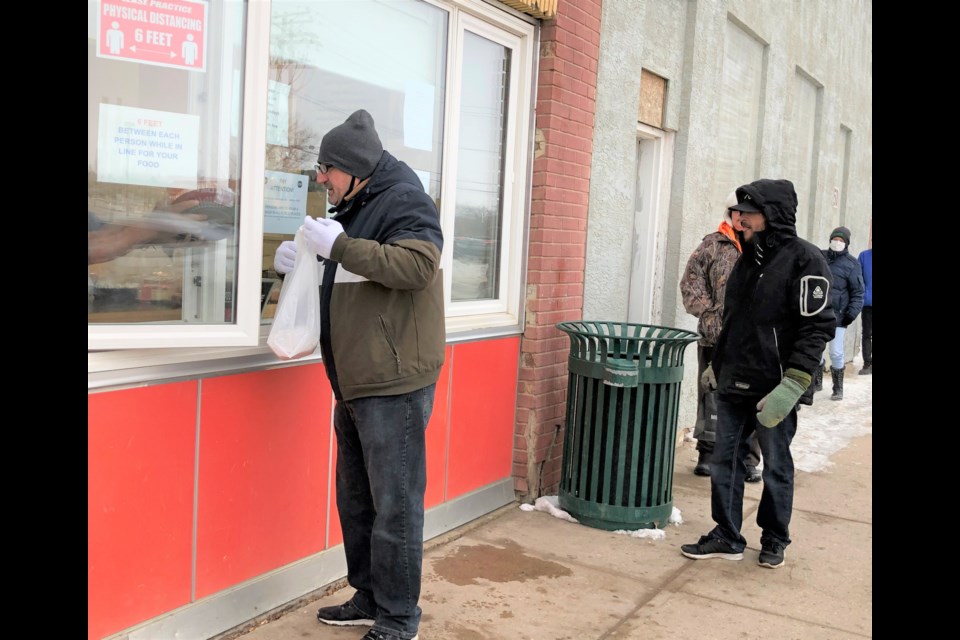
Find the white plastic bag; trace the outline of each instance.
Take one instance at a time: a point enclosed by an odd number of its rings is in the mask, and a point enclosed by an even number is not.
[[[318,345],[320,336],[319,284],[317,256],[306,247],[301,228],[295,234],[297,252],[293,271],[285,277],[281,290],[267,344],[278,357],[284,359],[296,359],[313,353]]]

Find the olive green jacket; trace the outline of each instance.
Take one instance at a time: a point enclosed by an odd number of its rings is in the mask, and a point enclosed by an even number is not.
[[[443,279],[440,267],[443,239],[437,208],[412,169],[385,151],[367,185],[352,199],[331,210],[346,232],[334,241],[330,260],[324,260],[321,290],[321,353],[337,400],[404,394],[437,382],[444,359],[446,342]]]

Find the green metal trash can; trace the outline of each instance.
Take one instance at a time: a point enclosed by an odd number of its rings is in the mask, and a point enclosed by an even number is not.
[[[699,339],[698,333],[662,326],[609,322],[574,321],[558,323],[556,327],[570,337],[569,371],[564,443],[558,505],[583,524],[606,530],[631,530],[665,526],[672,512],[672,491],[678,410],[685,348]]]

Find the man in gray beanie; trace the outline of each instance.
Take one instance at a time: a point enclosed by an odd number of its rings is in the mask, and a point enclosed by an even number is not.
[[[363,640],[417,640],[421,613],[418,603],[421,587],[426,469],[425,430],[432,411],[435,388],[445,356],[445,323],[443,281],[440,265],[443,241],[438,211],[413,169],[383,149],[370,113],[359,109],[323,137],[317,161],[317,182],[326,188],[332,217],[315,220],[307,215],[301,228],[307,249],[318,256],[323,268],[320,303],[322,359],[336,399],[333,421],[337,439],[336,497],[347,563],[348,582],[357,591],[347,603],[318,609],[318,621],[335,626],[371,626]],[[283,275],[293,270],[297,250],[295,241],[284,241],[275,254],[274,268]]]
[[[845,367],[844,342],[846,329],[859,315],[863,306],[865,289],[860,264],[849,252],[851,234],[848,228],[841,226],[834,229],[830,235],[829,248],[821,250],[828,263],[833,279],[831,291],[831,305],[836,315],[837,325],[835,336],[827,345],[830,356],[830,370],[832,381],[832,391],[831,400],[838,401],[843,400],[843,382]],[[814,390],[821,390],[825,359],[821,357],[820,366],[815,373]]]

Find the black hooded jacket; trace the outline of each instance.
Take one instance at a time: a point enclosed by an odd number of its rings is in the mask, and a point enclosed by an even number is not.
[[[781,382],[786,369],[793,368],[811,375],[817,369],[826,344],[835,336],[836,318],[830,303],[831,272],[819,248],[797,236],[795,224],[796,220],[797,198],[792,182],[785,180],[761,179],[736,189],[738,203],[750,199],[761,208],[766,219],[766,229],[754,235],[753,242],[742,242],[743,253],[731,272],[726,289],[722,328],[716,347],[713,365],[720,393],[760,398],[768,393]]]

